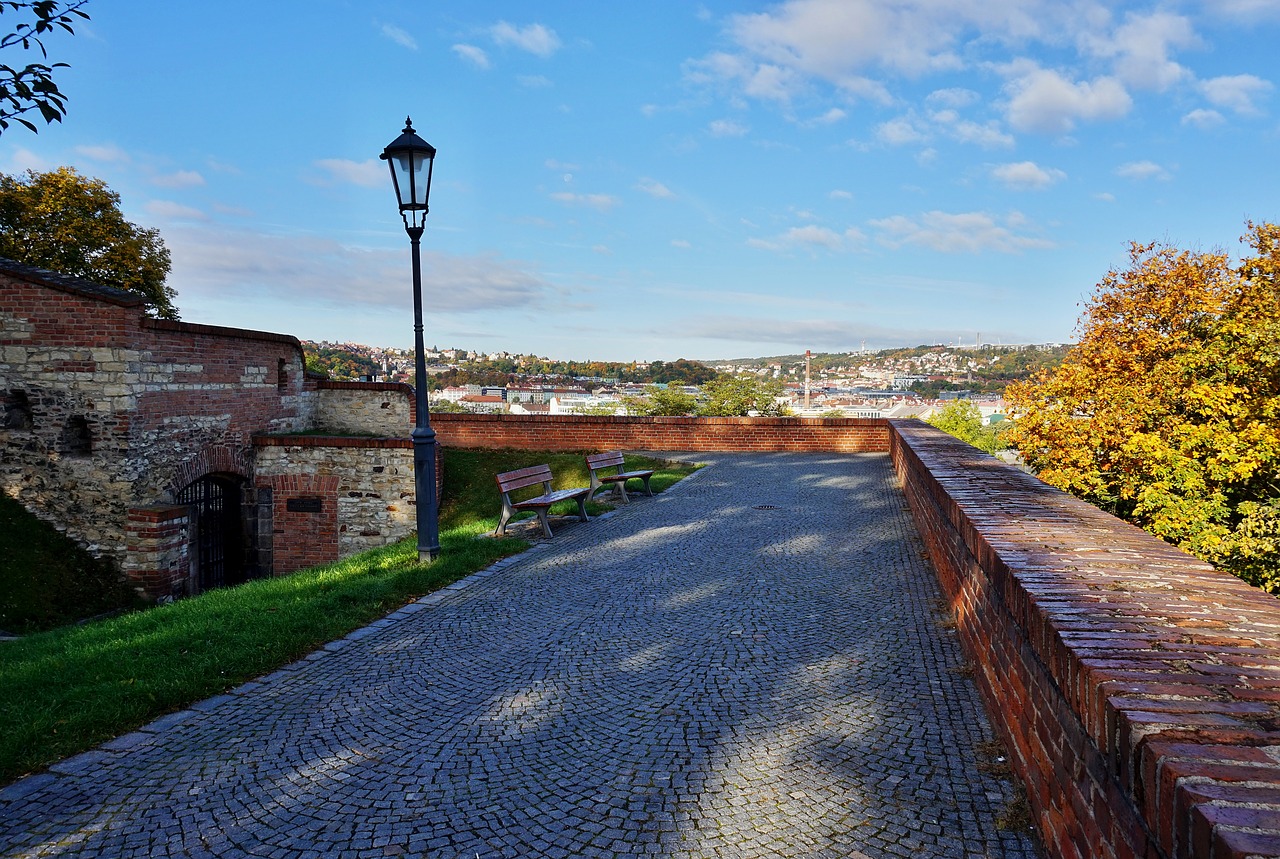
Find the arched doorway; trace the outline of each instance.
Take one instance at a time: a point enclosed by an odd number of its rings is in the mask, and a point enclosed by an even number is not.
[[[242,490],[245,479],[235,474],[215,473],[199,478],[178,493],[177,503],[191,505],[193,534],[191,560],[194,578],[200,592],[214,588],[242,583],[248,578],[246,526],[242,508]]]

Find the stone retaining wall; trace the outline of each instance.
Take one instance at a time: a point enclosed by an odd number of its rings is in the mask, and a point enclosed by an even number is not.
[[[1280,604],[1276,599],[1099,510],[918,421],[893,421],[892,452],[899,477],[955,615],[961,640],[975,668],[975,678],[1024,782],[1049,854],[1064,857],[1280,857]]]
[[[130,529],[147,519],[146,508],[174,502],[185,485],[209,472],[227,470],[241,478],[250,478],[253,433],[296,431],[311,426],[315,389],[304,376],[301,344],[292,336],[147,318],[139,296],[5,260],[0,267],[0,489],[86,547],[92,554],[111,559],[153,598],[189,592],[188,583],[172,582],[175,591],[155,591],[155,582],[171,581],[183,562],[174,548],[154,570],[141,568],[142,557],[159,557],[154,546],[129,559]]]
[[[258,486],[271,489],[274,539],[274,573],[278,575],[396,542],[416,531],[416,500],[412,441],[406,438],[357,438],[310,436],[266,436],[256,439],[256,478]],[[442,449],[437,445],[436,474],[438,499],[443,481]]]

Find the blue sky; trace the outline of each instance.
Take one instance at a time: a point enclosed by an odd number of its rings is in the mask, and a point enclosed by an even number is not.
[[[75,34],[49,37],[50,60],[71,63],[58,79],[70,102],[65,122],[33,134],[14,126],[0,138],[0,171],[73,166],[116,189],[131,220],[160,230],[173,254],[172,283],[184,320],[391,346],[412,344],[409,252],[381,152],[411,115],[418,133],[439,149],[424,248],[427,344],[600,360],[712,358],[954,342],[1044,342],[1070,339],[1083,301],[1109,269],[1125,264],[1130,240],[1236,251],[1247,220],[1280,220],[1280,0],[1143,3],[1047,2],[1040,0],[791,0],[779,3],[393,2],[389,0],[221,0],[211,3],[94,0]]]

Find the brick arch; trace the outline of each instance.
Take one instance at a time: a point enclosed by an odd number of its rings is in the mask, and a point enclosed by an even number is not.
[[[247,482],[252,483],[254,474],[252,452],[252,448],[242,448],[224,444],[216,444],[205,447],[194,457],[179,467],[166,490],[171,501],[175,499],[182,490],[198,479],[212,473],[229,473],[243,477]]]

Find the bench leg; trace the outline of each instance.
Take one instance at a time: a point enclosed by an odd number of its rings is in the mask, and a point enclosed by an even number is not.
[[[585,522],[589,521],[585,505],[586,499],[584,496],[580,496],[576,499],[579,509],[579,513],[580,521]]]
[[[545,507],[537,509],[536,514],[543,528],[544,534],[547,538],[551,538],[553,535],[548,523],[548,514],[549,508]]]
[[[650,487],[650,481],[651,475],[642,477],[643,484],[646,495],[653,498],[653,494]]]
[[[506,527],[513,514],[511,510],[504,505],[501,514],[499,523],[495,531],[494,536],[504,536]]]
[[[625,481],[618,481],[615,483],[621,504],[629,504],[629,498],[625,486]]]

